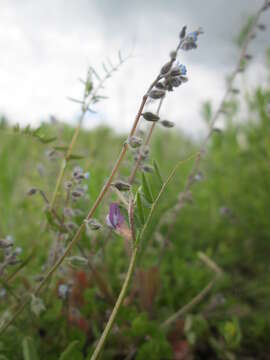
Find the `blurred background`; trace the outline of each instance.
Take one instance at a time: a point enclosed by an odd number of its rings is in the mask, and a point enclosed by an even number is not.
[[[96,70],[102,72],[102,64],[108,57],[115,64],[118,60],[118,49],[125,55],[133,55],[106,85],[105,94],[111,97],[103,104],[97,107],[98,115],[90,115],[84,124],[87,128],[106,123],[118,131],[125,131],[129,129],[141,97],[149,84],[167,58],[170,51],[175,47],[180,29],[187,24],[190,31],[202,26],[206,34],[201,37],[198,51],[180,54],[180,61],[186,65],[190,81],[184,88],[170,96],[163,108],[167,117],[189,134],[198,135],[204,128],[199,112],[201,102],[210,99],[215,103],[221,98],[225,87],[224,76],[233,68],[238,50],[232,46],[232,41],[239,32],[243,22],[261,4],[261,0],[237,0],[232,3],[225,0],[207,1],[202,2],[194,0],[144,1],[66,0],[56,0],[40,1],[0,0],[0,46],[2,54],[0,60],[0,112],[4,114],[14,123],[37,125],[42,120],[48,120],[51,114],[66,122],[74,124],[79,114],[79,105],[69,101],[67,97],[81,98],[83,89],[77,78],[84,78],[89,65],[95,66]],[[263,32],[254,44],[252,53],[256,55],[245,80],[247,85],[265,82],[265,72],[262,66],[263,56],[261,51],[269,42],[268,34]],[[269,25],[269,18],[266,13],[261,19]]]

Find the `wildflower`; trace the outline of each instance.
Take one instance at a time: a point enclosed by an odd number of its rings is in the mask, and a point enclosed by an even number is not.
[[[123,224],[124,220],[124,218],[120,211],[119,207],[117,203],[111,203],[110,206],[109,213],[106,218],[107,225],[112,228],[116,230],[117,229]]]
[[[179,76],[183,75],[182,76],[186,75],[187,71],[186,66],[182,64],[181,64],[178,62],[175,67],[171,70],[170,75],[173,76]]]
[[[197,48],[197,45],[198,35],[202,34],[203,32],[201,28],[199,28],[199,29],[193,32],[189,33],[183,41],[182,48],[182,49],[187,51],[193,49]]]
[[[84,177],[85,179],[89,179],[90,177],[90,172],[86,172],[85,174],[84,172]]]

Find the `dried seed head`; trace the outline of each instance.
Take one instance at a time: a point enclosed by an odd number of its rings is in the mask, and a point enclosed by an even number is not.
[[[157,122],[159,120],[159,116],[158,115],[151,112],[146,112],[142,114],[142,115],[145,120],[153,122]],[[152,91],[156,91],[158,92],[162,90],[154,90]],[[163,92],[165,93],[166,92],[162,91]]]
[[[171,121],[165,120],[163,120],[159,123],[161,123],[161,125],[167,128],[171,128],[175,126],[175,123]]]
[[[85,222],[87,227],[90,229],[95,231],[100,229],[103,226],[95,219],[91,219],[87,220],[86,218]]]
[[[150,90],[149,96],[150,98],[155,99],[159,99],[164,97],[166,93],[165,91],[161,90],[152,90],[151,92]]]
[[[136,148],[141,146],[143,141],[142,139],[136,136],[133,136],[128,139],[128,143],[131,148]]]
[[[111,184],[120,191],[129,191],[131,187],[131,185],[130,184],[125,182],[121,180],[119,180],[113,183]]]

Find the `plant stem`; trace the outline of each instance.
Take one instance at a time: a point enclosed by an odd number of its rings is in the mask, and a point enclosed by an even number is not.
[[[129,182],[131,185],[134,181],[136,174],[141,162],[142,158],[142,153],[140,153],[138,158],[136,162],[129,178]],[[157,123],[153,122],[150,127],[145,141],[144,146],[148,146],[150,142],[152,135],[154,129],[156,124]],[[156,113],[158,116],[164,99],[163,97],[159,102]]]
[[[132,276],[134,271],[137,253],[138,252],[138,248],[136,245],[133,249],[132,255],[131,255],[129,267],[127,272],[126,277],[119,295],[109,319],[103,332],[101,337],[93,354],[90,359],[91,360],[95,360],[99,357],[112,327],[114,323],[116,317],[118,313],[123,301],[125,296]]]
[[[161,324],[161,329],[166,329],[170,326],[177,320],[184,315],[189,311],[195,306],[198,304],[208,295],[216,281],[218,276],[217,276],[209,282],[202,291],[193,298],[190,302],[185,305]]]

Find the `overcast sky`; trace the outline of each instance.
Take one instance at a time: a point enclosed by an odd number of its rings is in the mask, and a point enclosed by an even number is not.
[[[79,106],[67,100],[68,96],[79,98],[82,93],[82,87],[77,78],[85,76],[88,65],[92,65],[102,73],[101,63],[108,57],[115,63],[119,60],[117,54],[119,49],[126,55],[133,51],[134,56],[125,63],[120,70],[107,82],[104,94],[111,97],[98,105],[99,116],[86,118],[86,126],[93,126],[103,122],[119,130],[129,130],[142,95],[168,57],[168,53],[176,46],[179,31],[183,25],[187,25],[190,31],[202,26],[206,32],[199,40],[199,48],[195,51],[180,53],[180,59],[187,67],[190,81],[166,98],[161,113],[189,133],[197,133],[201,131],[203,123],[199,115],[200,106],[203,101],[211,99],[215,105],[222,96],[224,89],[224,77],[233,68],[237,55],[237,50],[232,45],[232,40],[239,30],[243,21],[261,5],[262,0],[166,0],[139,0],[133,1],[105,0],[0,0],[0,113],[4,113],[13,122],[37,124],[53,115],[66,122],[75,123],[79,113]],[[248,85],[264,81],[265,74],[262,65],[265,48],[269,45],[269,31],[260,33],[251,51],[256,56],[248,74]],[[264,13],[262,20],[266,25],[270,23],[270,11]]]

